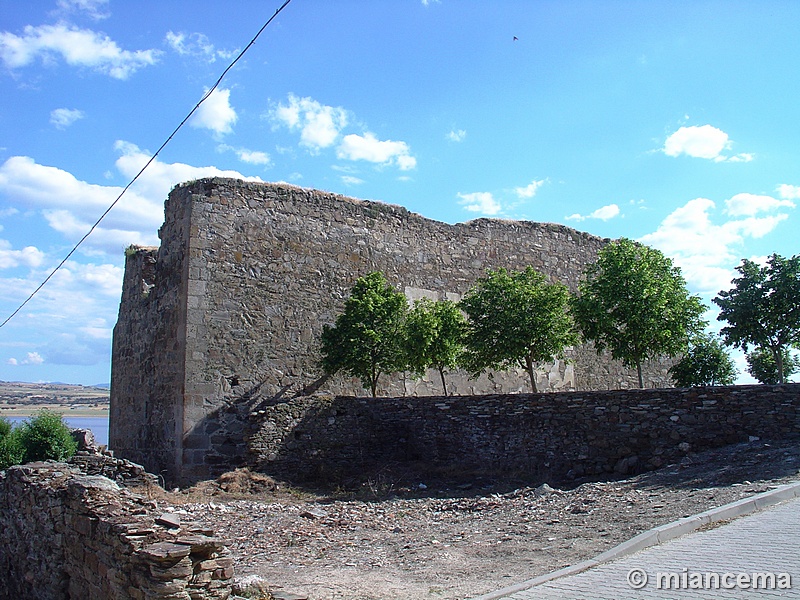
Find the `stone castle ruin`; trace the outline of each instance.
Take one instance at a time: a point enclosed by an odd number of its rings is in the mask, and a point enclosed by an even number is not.
[[[529,265],[575,290],[583,269],[609,241],[556,224],[482,219],[452,225],[424,218],[401,207],[281,184],[263,184],[215,178],[178,185],[168,196],[160,248],[129,248],[118,322],[114,330],[109,445],[119,454],[176,483],[209,476],[246,462],[249,424],[260,409],[317,392],[345,395],[364,395],[359,381],[339,376],[326,378],[318,365],[318,346],[323,324],[333,324],[356,278],[378,269],[411,300],[423,297],[458,299],[490,268],[522,269]],[[598,356],[590,344],[571,349],[570,360],[540,366],[537,384],[542,391],[597,390],[636,387],[636,374],[606,356]],[[456,395],[495,394],[526,390],[526,379],[520,373],[504,372],[469,379],[464,372],[449,375],[449,386]],[[381,379],[380,395],[402,397],[441,394],[439,379],[433,374],[418,381],[401,374]],[[670,386],[665,363],[650,363],[645,378],[647,387]]]

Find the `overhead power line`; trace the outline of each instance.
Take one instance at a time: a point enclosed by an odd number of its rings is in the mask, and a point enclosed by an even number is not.
[[[74,246],[63,259],[20,305],[0,324],[0,328],[4,327],[11,319],[17,315],[66,263],[82,244],[93,232],[119,201],[128,190],[149,166],[203,103],[216,89],[230,70],[255,43],[263,32],[278,15],[292,0],[286,0],[262,26],[245,47],[225,69],[213,85],[203,96],[145,164],[123,189],[116,198],[94,223],[89,230]]]

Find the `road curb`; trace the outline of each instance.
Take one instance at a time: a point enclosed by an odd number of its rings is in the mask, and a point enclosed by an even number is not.
[[[749,514],[766,507],[788,500],[800,497],[800,482],[795,482],[691,516],[646,531],[593,558],[538,577],[479,596],[468,600],[496,600],[556,579],[576,574],[597,566],[692,532],[708,524],[731,519]]]

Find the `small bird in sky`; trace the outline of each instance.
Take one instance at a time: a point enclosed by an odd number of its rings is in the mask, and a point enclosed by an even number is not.
[[[517,36],[513,36],[513,41],[518,41],[519,38]]]

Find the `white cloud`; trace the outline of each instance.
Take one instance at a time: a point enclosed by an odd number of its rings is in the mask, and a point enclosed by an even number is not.
[[[466,130],[461,129],[459,130],[451,130],[446,136],[447,139],[454,142],[461,142],[465,139],[467,134]]]
[[[70,241],[76,241],[85,234],[100,215],[117,197],[122,189],[116,186],[103,186],[78,180],[70,173],[57,168],[38,164],[30,157],[14,156],[0,164],[0,193],[10,204],[40,211],[52,228],[61,233]],[[83,249],[117,254],[129,244],[158,245],[157,231],[163,221],[163,204],[170,190],[178,183],[206,177],[229,177],[254,181],[263,181],[257,177],[247,177],[236,171],[222,170],[215,167],[196,167],[181,163],[164,163],[155,159],[84,244]],[[150,160],[150,155],[132,144],[120,140],[115,147],[122,154],[116,162],[117,170],[129,180]]]
[[[276,126],[284,126],[291,130],[300,132],[300,145],[305,147],[313,154],[319,153],[321,149],[328,148],[337,143],[350,118],[349,113],[343,108],[324,105],[309,97],[299,98],[293,94],[288,95],[288,104],[279,103],[267,115]],[[383,165],[395,164],[402,171],[414,169],[416,165],[416,158],[412,156],[408,145],[403,141],[379,140],[372,132],[367,132],[363,135],[355,134],[345,135],[338,144],[336,151],[337,158],[347,160],[364,160]]]
[[[783,199],[796,199],[800,198],[800,186],[795,186],[787,184],[780,184],[776,189],[779,195]]]
[[[8,359],[7,364],[14,366],[23,365],[39,365],[45,362],[43,357],[37,352],[28,352],[25,358],[20,360],[13,358]]]
[[[717,162],[750,162],[755,157],[749,153],[742,153],[732,156],[727,156],[722,154],[725,150],[729,150],[732,144],[727,133],[717,128],[707,124],[702,126],[687,126],[681,127],[667,138],[662,150],[667,156],[677,157],[684,154],[690,157],[708,159]]]
[[[217,134],[226,134],[232,132],[232,127],[236,122],[238,117],[235,111],[230,104],[230,90],[221,88],[217,88],[204,100],[190,121],[191,126],[197,128],[205,128],[213,131]]]
[[[244,149],[237,149],[236,153],[240,160],[248,164],[261,165],[267,166],[271,164],[271,159],[269,154],[259,151],[252,151]]]
[[[346,135],[337,149],[337,157],[341,159],[356,160],[364,160],[375,163],[384,164],[396,163],[401,170],[410,170],[416,166],[416,159],[409,154],[410,149],[405,142],[388,140],[384,141],[378,140],[374,134],[368,132],[363,136],[355,134]]]
[[[57,4],[60,9],[68,11],[80,11],[85,13],[93,19],[98,20],[104,19],[111,15],[106,11],[102,10],[107,5],[109,0],[58,0]]]
[[[123,254],[120,250],[115,257],[117,264],[102,262],[85,264],[70,260],[60,269],[15,318],[14,324],[35,347],[36,353],[16,357],[9,365],[29,365],[32,369],[43,361],[47,365],[100,365],[107,368],[113,326],[116,322],[123,277]],[[0,303],[7,307],[17,307],[43,281],[52,268],[52,261],[30,270],[23,276],[5,277],[0,270]]]
[[[740,193],[725,201],[727,214],[734,216],[753,216],[760,212],[769,212],[781,207],[795,208],[795,204],[791,200],[785,199],[779,200],[770,196]]]
[[[665,218],[655,232],[642,237],[639,241],[659,249],[672,258],[682,270],[685,278],[694,289],[706,293],[715,293],[730,286],[734,268],[739,262],[739,254],[745,238],[760,238],[774,230],[789,215],[783,214],[729,220],[720,224],[712,223],[711,216],[717,206],[711,199],[697,198],[678,208]]]
[[[272,164],[272,161],[270,155],[261,151],[254,151],[243,148],[237,148],[224,144],[219,144],[216,149],[220,152],[234,152],[240,161],[250,164],[268,166]]]
[[[663,150],[669,156],[677,157],[682,154],[698,158],[715,159],[728,145],[728,135],[719,129],[709,125],[682,127],[667,138]]]
[[[107,363],[113,326],[120,297],[123,272],[122,266],[109,264],[83,264],[70,260],[52,278],[27,305],[25,311],[17,316],[20,325],[28,328],[46,342],[37,344],[40,355],[46,357],[47,364],[75,364],[86,365]],[[21,303],[49,272],[49,268],[32,270],[24,278],[0,279],[0,300],[9,305]],[[39,364],[29,357],[17,360],[17,364]]]
[[[22,37],[9,32],[0,32],[0,56],[6,66],[13,69],[27,66],[39,58],[46,64],[54,62],[59,55],[68,65],[85,67],[118,79],[126,79],[141,68],[155,64],[160,53],[156,50],[127,51],[122,49],[106,35],[86,29],[80,29],[62,24],[55,25],[26,26]]]
[[[341,178],[342,182],[348,185],[359,185],[364,183],[364,180],[354,176],[347,175],[343,175]]]
[[[476,192],[466,194],[458,193],[458,197],[462,199],[458,202],[463,205],[465,209],[471,212],[477,212],[486,215],[493,216],[499,214],[502,209],[501,205],[496,201],[491,192]]]
[[[133,187],[136,193],[163,207],[163,203],[169,192],[176,184],[197,179],[211,177],[221,177],[241,179],[247,181],[262,182],[261,178],[254,176],[246,176],[237,171],[229,170],[222,170],[212,166],[197,167],[183,163],[166,163],[155,160],[145,171]],[[114,147],[123,154],[115,163],[117,168],[126,178],[131,179],[147,162],[150,158],[150,153],[141,150],[134,144],[119,140]],[[159,226],[163,220],[163,211],[157,215]]]
[[[531,183],[524,187],[515,187],[515,193],[521,198],[530,198],[534,197],[539,188],[547,181],[545,180],[533,180]]]
[[[26,247],[21,250],[13,250],[10,243],[6,240],[0,239],[0,269],[12,268],[20,266],[37,267],[41,265],[46,255],[37,248],[33,246]]]
[[[606,221],[619,215],[620,211],[619,207],[615,204],[612,204],[601,207],[590,214],[590,218],[594,218]]]
[[[158,245],[157,231],[163,220],[163,204],[171,188],[180,182],[214,176],[260,181],[259,177],[246,177],[235,171],[225,171],[212,167],[197,167],[180,163],[165,163],[155,160],[84,244],[81,253],[93,257],[90,264],[69,260],[37,294],[15,320],[48,342],[37,344],[37,349],[47,360],[47,365],[105,365],[108,361],[112,326],[116,322],[123,275],[123,249],[130,244]],[[0,164],[0,196],[5,204],[16,207],[27,213],[39,213],[59,236],[49,235],[47,244],[60,245],[56,238],[62,236],[72,242],[83,236],[95,220],[119,194],[121,188],[87,183],[60,169],[37,164],[32,158],[16,156]],[[0,270],[0,304],[17,307],[49,274],[53,264],[33,247],[15,251],[7,242],[0,244],[0,260],[4,266],[28,267],[28,271],[22,276],[18,271]],[[151,157],[133,144],[120,141],[115,145],[120,154],[115,168],[128,179],[132,178]]]
[[[314,153],[333,145],[338,137],[341,131],[348,124],[348,114],[343,108],[324,105],[308,97],[299,98],[289,93],[288,105],[279,104],[269,115],[273,122],[285,126],[291,130],[301,130],[301,139],[300,143]]]
[[[414,169],[416,166],[416,158],[407,154],[400,154],[396,156],[397,165],[399,169],[405,171]],[[403,144],[403,142],[398,142]]]
[[[195,33],[187,34],[183,32],[178,32],[168,31],[165,37],[165,41],[174,51],[183,56],[190,56],[203,57],[209,62],[214,63],[218,58],[223,59],[229,59],[238,52],[234,51],[225,51],[216,49],[207,36],[201,33]]]
[[[65,129],[77,121],[85,117],[85,115],[82,111],[75,109],[59,108],[52,111],[50,117],[50,123],[59,129]]]
[[[104,318],[96,318],[90,320],[84,325],[78,328],[79,332],[92,339],[105,340],[111,340],[113,336],[113,327]]]
[[[619,215],[620,210],[617,204],[611,204],[602,207],[594,211],[588,215],[581,215],[576,213],[564,218],[567,220],[583,221],[589,219],[598,219],[603,221],[607,221]]]
[[[89,227],[120,193],[122,188],[91,184],[78,180],[71,174],[58,168],[40,165],[28,157],[16,156],[10,158],[0,166],[0,193],[7,197],[10,203],[28,208],[41,210],[53,228],[67,235],[67,239],[75,241],[88,231]],[[116,238],[113,252],[130,243],[152,243],[156,241],[155,233],[163,220],[163,199],[151,201],[134,192],[130,192],[107,217],[101,226],[87,241],[88,246],[102,246],[109,241],[108,237]],[[116,237],[120,231],[129,232],[126,236]]]

